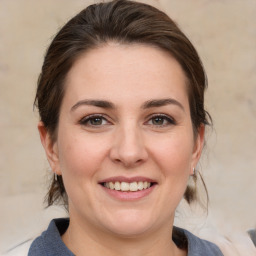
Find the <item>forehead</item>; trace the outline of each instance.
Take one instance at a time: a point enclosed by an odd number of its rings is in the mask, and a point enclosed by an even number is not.
[[[87,98],[107,98],[127,101],[129,98],[135,102],[135,99],[148,100],[148,98],[159,98],[168,96],[175,97],[179,100],[187,100],[186,78],[180,65],[170,54],[163,50],[151,46],[135,44],[129,45],[125,45],[114,43],[110,43],[89,51],[78,58],[70,70],[67,77],[66,84],[66,97],[72,96],[74,100],[78,100],[84,97]]]

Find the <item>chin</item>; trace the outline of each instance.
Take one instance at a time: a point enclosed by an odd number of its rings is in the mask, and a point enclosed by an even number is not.
[[[118,226],[110,227],[109,229],[111,232],[112,233],[121,237],[127,238],[131,238],[141,236],[144,234],[146,234],[150,229],[149,227],[141,226],[138,227],[137,225],[135,228],[135,223],[133,223],[133,226],[129,225],[121,225],[117,227]]]
[[[136,216],[133,214],[127,214],[119,217],[115,217],[114,220],[109,222],[110,223],[105,223],[105,227],[112,233],[125,237],[133,237],[142,235],[146,233],[154,227],[155,221],[148,216],[149,217],[143,216]]]

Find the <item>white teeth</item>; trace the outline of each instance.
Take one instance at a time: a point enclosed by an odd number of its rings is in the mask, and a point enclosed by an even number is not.
[[[135,192],[140,190],[140,191],[144,189],[148,189],[151,185],[151,183],[146,181],[132,182],[131,183],[125,182],[121,182],[118,181],[114,182],[108,182],[104,183],[104,186],[112,190],[123,191],[125,192],[130,191]]]
[[[125,182],[121,182],[121,191],[129,191],[130,188],[129,183]]]
[[[138,188],[139,190],[143,190],[144,186],[143,187],[143,182],[138,182]]]
[[[120,182],[116,181],[115,184],[115,190],[121,190],[121,186]]]
[[[110,189],[114,189],[115,187],[114,183],[113,182],[109,182],[109,187]]]
[[[129,189],[131,190],[129,191],[138,191],[138,187],[137,182],[134,182],[130,183]]]

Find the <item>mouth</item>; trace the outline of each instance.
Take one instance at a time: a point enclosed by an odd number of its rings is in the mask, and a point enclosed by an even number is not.
[[[104,189],[102,190],[106,192],[106,194],[118,200],[124,201],[139,200],[148,196],[153,192],[158,184],[156,181],[149,178],[140,176],[134,177],[114,176],[116,177],[110,177],[106,179],[102,180],[97,183]]]
[[[136,192],[149,189],[149,188],[153,187],[156,183],[157,182],[141,181],[126,182],[122,181],[112,181],[108,182],[103,182],[99,184],[108,189],[123,192]]]

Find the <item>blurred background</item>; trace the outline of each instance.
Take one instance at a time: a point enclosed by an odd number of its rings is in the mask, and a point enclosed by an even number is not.
[[[198,50],[208,75],[209,85],[206,96],[206,106],[213,118],[214,127],[207,132],[207,143],[200,167],[210,194],[210,203],[208,216],[205,212],[196,208],[191,210],[185,206],[180,208],[177,214],[177,224],[188,228],[195,233],[200,233],[201,228],[208,227],[223,235],[244,232],[256,226],[256,35],[256,0],[195,0],[191,1],[181,0],[152,0],[147,2],[165,11],[176,21]],[[0,0],[0,191],[0,252],[36,235],[46,228],[51,218],[66,215],[65,211],[58,207],[44,208],[43,200],[47,189],[50,173],[47,161],[37,131],[38,113],[32,109],[37,79],[43,60],[45,50],[58,29],[75,14],[89,4],[98,1],[74,0]]]

